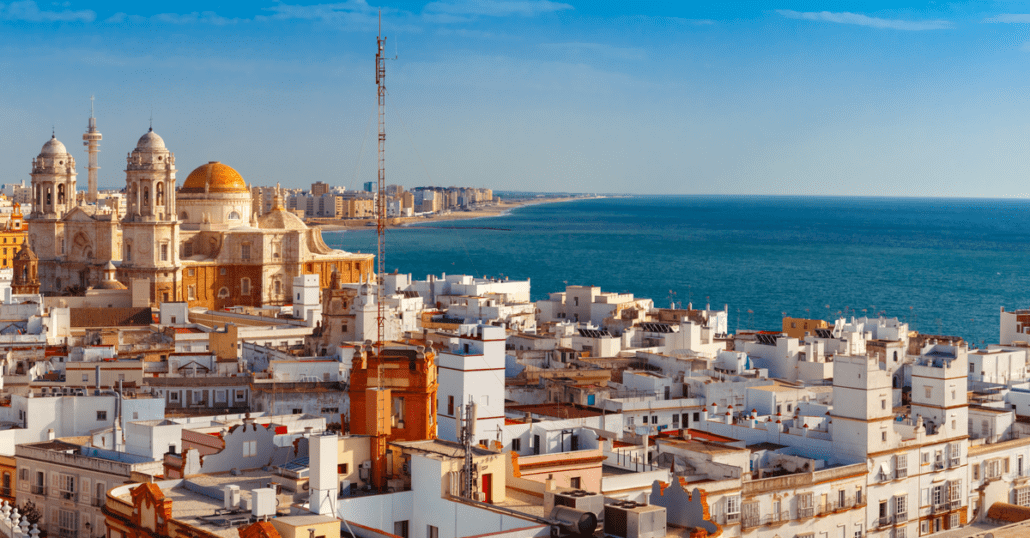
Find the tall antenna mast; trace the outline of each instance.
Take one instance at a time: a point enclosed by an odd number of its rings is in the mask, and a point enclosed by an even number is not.
[[[385,267],[385,230],[386,226],[385,165],[385,99],[386,95],[385,80],[385,64],[384,49],[386,38],[382,36],[381,11],[379,11],[379,34],[377,38],[376,71],[376,79],[378,99],[378,178],[376,208],[377,251],[377,286],[376,290],[377,312],[377,337],[376,350],[378,357],[377,387],[382,388],[382,351],[385,329],[384,295]]]

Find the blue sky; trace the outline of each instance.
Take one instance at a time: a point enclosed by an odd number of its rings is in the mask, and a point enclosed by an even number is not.
[[[54,129],[76,157],[84,186],[86,158],[81,142],[92,94],[102,134],[101,186],[122,186],[124,158],[153,117],[154,127],[177,157],[180,180],[199,164],[216,159],[237,168],[250,183],[302,187],[319,180],[354,188],[375,177],[374,61],[377,12],[382,9],[388,51],[399,58],[388,63],[387,182],[411,186],[431,184],[487,187],[503,190],[694,194],[805,194],[1030,197],[1030,91],[1030,4],[1015,2],[785,2],[687,3],[509,0],[309,4],[261,1],[242,3],[0,2],[0,182],[27,181],[32,159]]]

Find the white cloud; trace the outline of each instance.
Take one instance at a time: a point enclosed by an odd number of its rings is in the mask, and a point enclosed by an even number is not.
[[[1030,14],[1001,14],[994,17],[987,18],[982,22],[989,23],[1030,23]]]
[[[776,10],[779,14],[787,18],[857,25],[876,28],[914,31],[948,29],[953,27],[952,22],[945,20],[926,20],[914,21],[895,19],[887,19],[872,17],[865,15],[847,12],[838,13],[825,11],[819,12],[801,12],[790,10]]]
[[[153,19],[159,22],[178,24],[186,24],[203,23],[217,25],[226,25],[235,24],[243,20],[238,18],[228,18],[221,16],[214,12],[209,11],[203,12],[193,12],[185,14],[165,13],[155,15]]]
[[[515,15],[528,16],[573,9],[569,4],[544,0],[444,0],[431,2],[425,6],[423,13],[428,14],[501,16],[511,16]]]
[[[92,22],[96,17],[96,13],[91,10],[69,10],[51,11],[41,10],[34,0],[30,0],[12,2],[8,4],[0,3],[0,20],[32,22]]]
[[[626,60],[639,60],[644,59],[645,53],[643,49],[637,48],[630,48],[616,47],[604,44],[584,42],[569,42],[567,43],[550,43],[540,44],[541,48],[562,52],[569,56],[580,56],[584,54],[591,54]]]

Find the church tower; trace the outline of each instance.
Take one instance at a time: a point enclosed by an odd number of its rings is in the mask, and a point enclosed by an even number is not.
[[[163,139],[151,129],[138,140],[136,148],[127,156],[126,179],[127,211],[122,221],[123,243],[123,253],[120,273],[123,281],[143,279],[149,282],[152,304],[180,300],[181,276],[181,265],[178,252],[179,234],[175,210],[175,178],[174,155],[166,148]]]
[[[53,136],[46,144],[32,164],[31,181],[33,200],[32,218],[59,219],[75,205],[76,191],[76,179],[75,162],[62,143]]]
[[[97,129],[96,124],[96,120],[93,111],[93,99],[91,96],[91,113],[88,122],[87,132],[83,134],[83,144],[87,146],[88,160],[87,171],[88,169],[88,189],[86,193],[86,203],[95,204],[98,198],[98,172],[99,168],[98,159],[99,147],[102,136]]]
[[[27,241],[22,244],[20,249],[15,256],[13,260],[13,272],[12,293],[17,294],[38,294],[40,290],[40,283],[38,277],[38,258],[31,248]]]

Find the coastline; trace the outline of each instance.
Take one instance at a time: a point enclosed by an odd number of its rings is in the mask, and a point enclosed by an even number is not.
[[[508,202],[503,201],[497,204],[492,204],[484,208],[467,211],[453,211],[418,217],[410,217],[390,218],[386,228],[391,229],[417,227],[421,224],[478,219],[505,216],[515,209],[534,205],[565,202],[585,199],[604,198],[593,196],[589,197],[569,197],[519,200]],[[351,220],[329,219],[310,219],[305,222],[310,226],[317,226],[324,232],[374,229],[375,219],[355,219]]]

